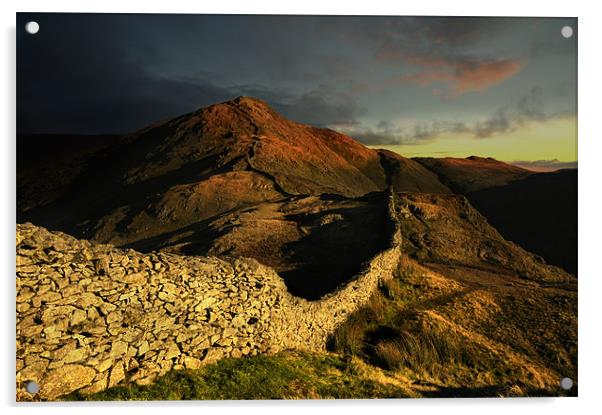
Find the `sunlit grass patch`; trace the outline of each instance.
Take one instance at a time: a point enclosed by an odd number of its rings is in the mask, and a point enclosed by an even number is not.
[[[65,398],[69,400],[181,400],[300,399],[361,398],[405,398],[409,394],[401,388],[375,380],[351,358],[333,354],[316,354],[293,352],[285,352],[274,356],[258,356],[234,359],[224,359],[216,363],[194,371],[171,371],[150,385],[125,384],[92,395],[72,394]]]

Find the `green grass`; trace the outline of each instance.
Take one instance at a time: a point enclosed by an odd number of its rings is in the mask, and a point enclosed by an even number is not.
[[[69,400],[160,400],[291,399],[354,398],[400,398],[409,396],[405,391],[397,387],[382,383],[370,377],[354,363],[353,359],[332,354],[314,354],[294,352],[286,352],[271,356],[258,356],[234,359],[225,359],[195,371],[173,370],[149,386],[127,384],[111,388],[93,395],[71,394],[63,399]]]

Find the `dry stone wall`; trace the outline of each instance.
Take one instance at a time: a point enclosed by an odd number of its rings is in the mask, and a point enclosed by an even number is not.
[[[389,278],[399,260],[399,227],[392,221],[391,248],[375,256],[357,277],[327,296],[312,302],[290,295],[283,281],[276,272],[252,259],[201,257],[185,257],[161,252],[145,255],[132,250],[121,250],[109,245],[98,245],[29,224],[17,225],[17,400],[51,400],[76,390],[87,393],[103,390],[125,380],[145,384],[172,369],[194,369],[223,358],[276,352],[287,349],[324,350],[328,336],[352,312],[367,301],[381,278]],[[25,391],[27,381],[35,381],[41,388],[35,397]],[[394,212],[393,198],[389,197],[389,209]]]

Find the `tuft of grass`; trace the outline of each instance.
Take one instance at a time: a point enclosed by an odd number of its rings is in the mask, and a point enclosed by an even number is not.
[[[315,354],[295,352],[285,352],[272,356],[261,355],[250,357],[225,359],[198,370],[173,370],[150,385],[144,386],[133,384],[120,385],[95,394],[85,395],[76,392],[63,398],[67,400],[215,400],[292,399],[318,399],[341,398],[352,399],[369,398],[400,398],[409,396],[406,391],[390,384],[383,383],[360,370],[352,358],[331,354]]]
[[[461,337],[451,332],[443,334],[432,329],[428,331],[415,328],[411,330],[397,329],[395,338],[377,341],[373,350],[373,360],[376,365],[388,370],[396,370],[402,368],[408,368],[417,373],[424,372],[431,374],[441,373],[442,369],[460,366],[476,368],[483,365],[478,352]]]

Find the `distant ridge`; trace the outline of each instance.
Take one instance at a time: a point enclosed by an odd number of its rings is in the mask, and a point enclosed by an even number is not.
[[[487,158],[475,156],[471,156],[466,158],[453,158],[449,157],[441,158],[413,158],[412,160],[416,161],[435,173],[441,182],[448,186],[456,193],[465,193],[507,184],[515,180],[522,179],[534,173],[523,168],[502,162],[492,158]]]

